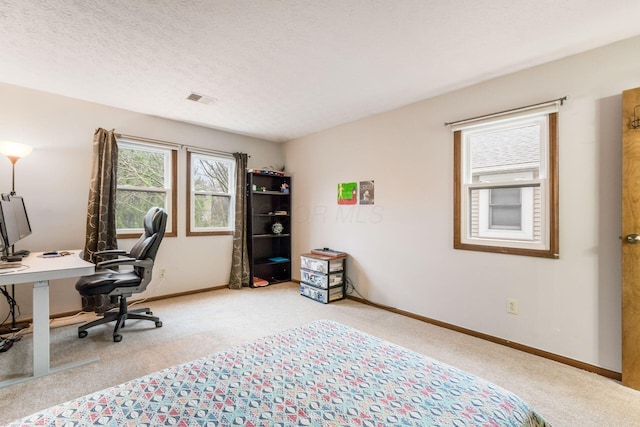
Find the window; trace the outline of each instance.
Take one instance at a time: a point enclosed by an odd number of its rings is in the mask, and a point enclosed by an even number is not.
[[[540,212],[542,205],[538,202],[534,207],[533,202],[533,189],[529,187],[497,187],[493,188],[485,188],[477,190],[478,200],[471,200],[472,218],[472,229],[478,232],[472,231],[472,236],[483,238],[493,238],[532,241],[534,229],[533,216],[534,212]],[[484,175],[479,177],[479,181],[483,183],[498,182],[502,180],[526,181],[533,178],[533,173],[528,172],[514,174]]]
[[[455,213],[454,248],[554,258],[558,257],[557,125],[557,114],[548,108],[469,124],[454,130],[454,169]]]
[[[232,234],[234,222],[235,178],[235,161],[231,158],[188,151],[187,156],[188,172],[187,179],[188,195],[187,206],[187,235],[207,235]]]
[[[168,218],[165,236],[176,236],[176,217],[175,213],[177,201],[176,192],[176,179],[177,150],[160,146],[130,142],[118,139],[118,171],[116,205],[116,225],[119,238],[138,238],[143,230],[143,219],[148,210],[155,205],[167,209]]]
[[[488,190],[488,211],[489,215],[488,224],[488,228],[492,230],[500,229],[501,230],[518,230],[522,229],[523,220],[522,219],[522,195],[523,189],[517,188],[495,188]]]
[[[488,228],[491,230],[522,230],[522,225],[524,221],[522,219],[522,192],[527,189],[517,188],[495,188],[489,190],[489,205],[487,209],[489,211]]]

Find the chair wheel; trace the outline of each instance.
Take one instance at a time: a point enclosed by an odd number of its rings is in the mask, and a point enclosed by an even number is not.
[[[79,331],[78,333],[78,337],[80,338],[84,338],[88,336],[88,332],[86,331]]]
[[[123,337],[122,336],[121,334],[117,334],[113,336],[113,341],[116,342],[121,342]]]
[[[157,321],[156,323],[155,321],[155,326],[158,328],[162,327],[162,321]]]

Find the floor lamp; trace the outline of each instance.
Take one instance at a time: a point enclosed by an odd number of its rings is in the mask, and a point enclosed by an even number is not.
[[[15,165],[17,161],[21,158],[25,157],[32,152],[32,148],[29,146],[24,144],[13,142],[6,141],[2,141],[0,144],[0,153],[4,155],[9,159],[12,164],[12,187],[11,194],[15,196]]]
[[[32,149],[30,146],[19,143],[7,141],[0,141],[0,153],[6,156],[12,164],[12,182],[11,195],[15,195],[15,165],[17,161],[31,153]],[[12,285],[11,294],[10,298],[6,290],[3,292],[7,298],[9,304],[12,321],[11,325],[12,329],[16,329],[15,310],[15,286]],[[8,248],[5,247],[5,255],[8,255]]]

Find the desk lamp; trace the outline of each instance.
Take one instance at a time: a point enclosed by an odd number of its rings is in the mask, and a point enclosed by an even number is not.
[[[7,141],[2,141],[0,144],[0,153],[4,154],[12,163],[12,186],[11,195],[15,195],[15,165],[18,160],[23,157],[27,156],[32,151],[31,147],[24,144]]]

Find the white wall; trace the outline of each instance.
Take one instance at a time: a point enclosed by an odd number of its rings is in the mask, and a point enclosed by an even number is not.
[[[282,145],[252,138],[141,114],[0,83],[0,139],[24,143],[33,147],[32,154],[16,163],[16,192],[24,196],[33,229],[32,235],[19,242],[15,248],[34,251],[83,248],[84,243],[87,200],[92,161],[92,141],[95,128],[114,129],[120,133],[231,152],[241,151],[250,154],[249,167],[283,166]],[[165,238],[158,254],[153,282],[142,296],[158,296],[228,284],[232,236],[185,237],[185,156],[183,151],[178,162],[178,238]],[[51,284],[51,312],[55,314],[81,309],[80,298],[74,287],[75,280],[58,280]],[[23,318],[32,316],[30,286],[16,286],[17,298]],[[11,166],[8,160],[0,159],[0,192],[6,193],[11,190]],[[118,242],[121,248],[129,248],[135,240],[129,239]],[[8,312],[3,299],[0,303],[0,319]],[[166,269],[165,280],[159,279],[158,269]]]
[[[285,143],[286,162],[293,176],[294,255],[316,247],[330,247],[349,252],[348,275],[360,293],[369,300],[616,371],[621,370],[621,270],[620,243],[621,91],[640,85],[640,37],[501,78]],[[560,260],[453,250],[453,140],[451,131],[443,123],[555,99],[567,95],[570,99],[560,110]],[[338,206],[336,202],[337,183],[375,179],[375,205]],[[506,298],[519,300],[520,315],[506,314]],[[299,258],[294,265],[294,277],[299,278]]]

